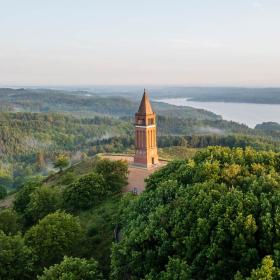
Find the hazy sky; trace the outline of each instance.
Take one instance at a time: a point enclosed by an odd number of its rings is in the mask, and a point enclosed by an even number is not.
[[[125,84],[150,85],[211,85],[280,86],[280,0],[144,0],[0,0],[0,85],[108,85]]]

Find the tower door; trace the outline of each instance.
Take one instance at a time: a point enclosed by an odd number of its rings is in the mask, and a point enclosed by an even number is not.
[[[154,157],[152,157],[152,163],[154,166]]]

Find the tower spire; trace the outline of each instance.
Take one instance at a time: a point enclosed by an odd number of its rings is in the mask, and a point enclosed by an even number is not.
[[[138,114],[141,115],[146,115],[153,114],[153,112],[149,99],[146,89],[144,87],[144,91],[142,99],[138,110]]]

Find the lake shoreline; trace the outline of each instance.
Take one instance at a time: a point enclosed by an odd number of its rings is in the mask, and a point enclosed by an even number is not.
[[[275,122],[280,123],[280,104],[268,104],[250,103],[228,102],[219,102],[193,101],[192,98],[188,98],[161,98],[154,101],[170,104],[177,106],[186,106],[209,111],[221,116],[224,120],[238,122],[236,123],[244,124],[251,128],[255,128],[256,125],[265,122]]]

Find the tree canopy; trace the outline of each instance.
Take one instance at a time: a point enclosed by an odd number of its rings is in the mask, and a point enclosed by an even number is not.
[[[69,157],[65,154],[61,154],[57,156],[54,163],[54,167],[59,169],[60,171],[61,173],[63,169],[69,166],[70,162]]]
[[[19,214],[24,214],[30,201],[31,197],[30,197],[32,193],[34,190],[42,185],[41,179],[39,178],[32,178],[32,179],[26,182],[20,189],[16,194],[16,198],[14,202],[13,206],[16,212],[21,213]]]
[[[33,265],[35,256],[33,255],[32,251],[29,247],[25,245],[24,240],[20,235],[16,235],[12,236],[4,234],[0,229],[0,279],[11,280],[18,280],[23,279],[21,280],[33,279],[32,274],[33,276]]]
[[[108,192],[111,193],[117,193],[121,191],[124,186],[126,186],[127,182],[128,172],[128,164],[127,162],[122,160],[114,161],[107,159],[100,159],[96,161],[95,168],[94,168],[97,173],[102,175],[104,178],[106,182],[106,187]]]
[[[25,214],[25,218],[30,224],[34,224],[35,223],[40,219],[41,219],[48,214],[54,212],[59,209],[60,209],[61,203],[60,190],[56,187],[43,186],[36,188],[30,195],[30,200],[26,207]]]
[[[77,181],[73,183],[66,187],[63,193],[63,202],[65,208],[71,211],[87,209],[91,207],[98,202],[107,195],[108,191],[106,187],[105,181],[102,175],[101,175],[94,172],[90,174],[83,176]]]
[[[9,235],[10,234],[15,234],[19,231],[21,227],[19,222],[19,218],[16,212],[10,209],[5,209],[1,211],[0,212],[0,230],[2,230],[5,234]]]
[[[45,269],[42,275],[38,277],[38,280],[101,280],[103,279],[102,275],[99,270],[98,264],[95,260],[91,259],[88,260],[84,259],[69,257],[64,257],[62,262],[51,267],[47,269]]]
[[[275,272],[280,266],[280,253],[279,249],[280,239],[280,175],[280,154],[269,152],[257,152],[251,149],[233,149],[217,147],[212,147],[197,153],[194,159],[173,162],[152,175],[147,181],[147,190],[140,196],[130,202],[124,211],[122,218],[121,241],[113,246],[112,261],[112,278],[123,279],[128,276],[132,279],[231,279],[235,277],[248,277],[256,274],[264,258],[270,255],[274,262]]]
[[[75,254],[83,236],[82,229],[79,222],[77,218],[69,214],[62,212],[56,212],[47,215],[35,225],[29,229],[25,235],[26,242],[32,249],[35,255],[39,256],[38,262],[40,267],[47,267],[53,264],[57,263],[61,261],[64,255],[70,256]]]

